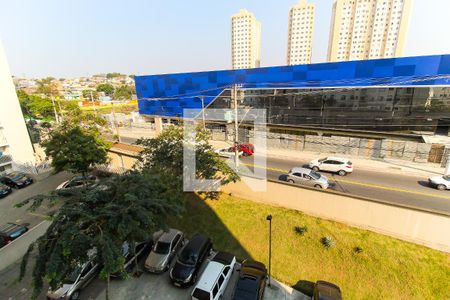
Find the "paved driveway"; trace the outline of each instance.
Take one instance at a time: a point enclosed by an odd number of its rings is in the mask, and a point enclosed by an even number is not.
[[[185,300],[189,299],[194,286],[184,289],[173,286],[169,277],[169,271],[159,275],[144,273],[138,278],[131,277],[126,280],[112,280],[110,286],[110,299],[114,300],[131,299],[144,299]],[[277,282],[273,282],[273,288],[266,288],[264,299],[276,300],[280,299],[287,300],[305,300],[310,298],[292,289]],[[80,299],[96,299],[101,300],[105,299],[105,281],[96,278],[81,294]],[[238,270],[241,265],[237,263],[224,295],[223,300],[231,300],[232,294],[238,278]],[[200,273],[201,274],[206,266],[208,261],[212,258],[213,254],[202,266]],[[140,266],[143,270],[143,261],[141,261]]]

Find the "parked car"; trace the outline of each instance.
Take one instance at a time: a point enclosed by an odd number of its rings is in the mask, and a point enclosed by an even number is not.
[[[28,231],[28,227],[24,225],[21,225],[13,223],[7,223],[3,225],[0,225],[0,248],[8,244],[22,235]]]
[[[326,171],[336,173],[340,175],[340,176],[344,176],[349,173],[353,172],[353,166],[352,162],[347,159],[338,157],[324,157],[326,158],[318,159],[314,160],[309,163],[309,167],[315,171]]]
[[[253,144],[239,144],[239,151],[242,151],[243,154],[241,155],[245,156],[249,156],[253,155],[255,151],[254,151],[255,149]],[[235,150],[235,146],[233,146],[232,148],[233,152]]]
[[[234,158],[235,156],[235,149],[234,151],[233,147],[228,147],[230,148],[225,148],[219,149],[215,151],[219,156],[229,158]],[[242,156],[243,154],[243,152],[241,151],[238,152],[238,157]]]
[[[0,182],[12,188],[22,188],[27,186],[33,183],[33,179],[27,175],[23,173],[19,172],[12,172],[0,178]]]
[[[91,260],[80,265],[74,269],[72,273],[63,281],[62,286],[57,289],[53,291],[50,288],[47,294],[47,299],[67,299],[74,300],[79,299],[80,294],[81,290],[87,286],[98,274],[101,268],[100,268],[99,264],[95,263]]]
[[[159,238],[154,245],[152,249],[145,262],[145,269],[150,272],[155,273],[160,273],[164,272],[168,270],[173,259],[184,243],[184,234],[180,231],[175,229],[171,229],[167,232],[164,232]]]
[[[340,289],[337,285],[324,281],[317,281],[314,286],[313,296],[313,300],[342,300],[341,290]]]
[[[294,167],[296,168],[291,169],[287,175],[286,181],[293,183],[300,184],[316,188],[327,189],[330,185],[327,177],[316,172],[310,169],[298,167]]]
[[[198,273],[203,261],[208,257],[212,249],[212,242],[208,236],[201,234],[195,234],[192,238],[184,247],[180,253],[175,264],[170,270],[169,275],[174,285],[180,287],[188,286],[196,282]]]
[[[135,265],[135,262],[146,256],[149,252],[151,248],[151,243],[146,241],[144,242],[140,242],[135,244],[135,249],[134,253],[130,250],[130,246],[128,242],[124,242],[122,246],[122,254],[125,258],[124,269],[125,272],[130,273],[133,269]],[[121,278],[122,276],[122,272],[112,273],[111,276],[113,278]]]
[[[257,261],[253,261],[247,260],[243,262],[239,272],[239,277],[234,291],[233,300],[262,300],[264,296],[265,289],[267,277],[267,270],[264,264]]]
[[[200,279],[191,294],[191,298],[194,300],[216,300],[222,297],[233,272],[236,261],[236,257],[230,253],[222,252],[218,252],[208,264],[203,272]]]
[[[70,179],[70,180],[65,181],[59,185],[56,189],[57,190],[71,189],[83,187],[87,186],[91,186],[97,183],[98,181],[97,177],[92,175],[88,175],[90,176],[75,176]]]
[[[439,190],[443,190],[450,189],[450,175],[446,175],[444,176],[435,176],[431,177],[428,179],[429,183],[429,185],[438,189]]]
[[[1,183],[0,184],[0,198],[6,197],[8,194],[12,193],[12,191],[11,187],[8,186]]]

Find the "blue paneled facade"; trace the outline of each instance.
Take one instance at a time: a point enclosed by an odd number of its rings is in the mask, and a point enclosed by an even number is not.
[[[350,87],[403,86],[425,86],[450,85],[449,78],[442,78],[450,74],[450,55],[435,55],[433,56],[425,56],[357,61],[259,68],[242,70],[231,70],[140,76],[135,76],[136,88],[140,113],[146,115],[154,115],[172,117],[181,117],[184,108],[201,108],[201,101],[199,96],[204,96],[205,105],[209,104],[224,90],[237,83],[244,88],[295,88]]]

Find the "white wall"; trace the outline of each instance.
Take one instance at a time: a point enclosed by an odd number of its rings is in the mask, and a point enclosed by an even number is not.
[[[15,89],[1,40],[0,41],[0,121],[3,127],[3,133],[6,138],[9,145],[9,154],[11,154],[15,163],[22,164],[35,164],[35,157],[33,152],[32,145],[27,130]]]

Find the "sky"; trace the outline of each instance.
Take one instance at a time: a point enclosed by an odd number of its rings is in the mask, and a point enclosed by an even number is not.
[[[140,75],[225,69],[231,68],[231,15],[243,8],[250,10],[262,24],[262,43],[261,66],[286,65],[288,16],[289,8],[299,0],[146,0],[38,0],[0,0],[0,38],[3,42],[12,74],[17,76],[66,78],[112,72]],[[450,0],[413,0],[413,8],[404,56],[440,54],[450,54]],[[312,62],[322,62],[326,61],[333,0],[308,0],[316,5],[315,27]]]

